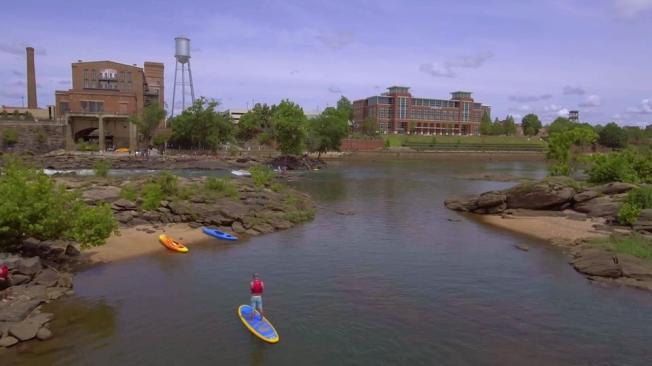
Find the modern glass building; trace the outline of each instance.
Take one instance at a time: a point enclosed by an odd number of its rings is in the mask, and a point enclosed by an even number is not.
[[[451,93],[452,96],[450,100],[413,97],[410,93],[408,87],[394,86],[388,88],[388,92],[360,100],[354,101],[354,127],[360,129],[365,120],[370,119],[377,125],[377,130],[381,133],[402,133],[436,135],[480,135],[479,124],[484,113],[490,113],[490,107],[474,101],[470,92],[459,91]]]

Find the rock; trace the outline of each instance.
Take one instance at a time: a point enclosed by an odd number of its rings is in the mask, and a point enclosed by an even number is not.
[[[244,217],[249,213],[249,208],[242,204],[228,199],[221,199],[216,203],[219,207],[219,212],[225,217],[234,220],[240,220]]]
[[[43,327],[39,329],[36,335],[36,338],[42,341],[49,339],[52,337],[52,332],[48,329],[44,327]]]
[[[98,186],[87,190],[82,193],[82,197],[85,201],[93,203],[104,202],[112,202],[118,200],[120,197],[120,188],[112,186]]]
[[[640,212],[639,216],[633,226],[633,229],[640,232],[652,232],[652,209],[644,209]]]
[[[294,225],[289,221],[277,216],[272,216],[268,221],[268,222],[274,229],[279,230],[285,230],[290,228]]]
[[[5,336],[1,338],[0,339],[0,345],[1,347],[5,347],[7,348],[12,346],[18,343],[19,341],[15,337],[9,336]]]
[[[168,207],[170,208],[171,212],[177,215],[185,215],[194,216],[195,212],[192,207],[188,202],[184,201],[174,201],[169,203]]]
[[[131,226],[135,226],[150,225],[150,222],[138,217],[134,217],[129,223]]]
[[[218,226],[225,225],[229,226],[233,223],[233,219],[226,218],[221,215],[217,214],[206,218],[204,220],[207,224],[212,225]]]
[[[170,209],[169,209],[165,207],[158,207],[156,211],[164,214],[168,214],[171,213]]]
[[[505,194],[498,192],[487,192],[480,195],[476,202],[477,208],[483,209],[492,208],[504,204],[507,198]]]
[[[68,244],[64,253],[66,257],[77,257],[81,255],[81,251],[78,249],[76,245],[72,244]]]
[[[30,281],[31,277],[27,275],[17,274],[12,274],[11,277],[11,282],[13,286],[16,286],[24,284]]]
[[[151,228],[145,228],[144,230],[146,233],[153,234],[157,232],[155,229]]]
[[[24,320],[42,301],[40,300],[18,299],[8,303],[3,303],[0,307],[0,322],[16,322]],[[13,296],[16,296],[15,291]]]
[[[460,197],[456,197],[446,200],[444,203],[447,208],[452,210],[464,212],[469,212],[475,210],[477,207],[477,201],[479,197],[478,195],[469,195],[471,196]]]
[[[574,210],[579,212],[584,213],[591,217],[601,217],[616,216],[621,205],[621,201],[613,196],[601,196],[582,202],[578,203],[573,206]]]
[[[114,214],[115,219],[119,222],[123,224],[129,223],[129,222],[133,219],[135,211],[121,211]]]
[[[16,272],[26,275],[34,275],[42,270],[41,262],[39,257],[32,257],[28,258],[22,258],[16,265],[15,273]]]
[[[574,202],[579,203],[598,197],[601,193],[595,190],[586,190],[574,195],[573,200]]]
[[[620,182],[613,182],[594,188],[601,193],[609,195],[625,193],[635,188],[638,188],[638,186],[633,184]]]
[[[652,280],[652,266],[649,262],[639,258],[626,254],[618,254],[618,260],[623,272],[623,276],[643,280]]]
[[[42,302],[47,300],[46,291],[47,287],[44,285],[28,284],[24,284],[19,286],[12,286],[12,296],[18,299],[27,300],[37,300]]]
[[[169,207],[170,202],[166,200],[164,200],[160,202],[160,207],[169,208],[168,205]]]
[[[32,321],[28,319],[21,322],[15,323],[9,327],[9,334],[15,337],[21,341],[26,341],[31,339],[35,337],[40,327],[40,325],[36,322]]]
[[[472,212],[482,214],[495,214],[500,213],[506,210],[507,206],[508,205],[504,202],[497,206],[482,209],[480,208],[476,209]]]
[[[134,202],[124,199],[120,198],[122,199],[119,199],[113,203],[112,208],[115,210],[121,211],[130,210],[136,210],[137,206]]]
[[[44,326],[47,323],[51,321],[54,317],[54,315],[50,313],[40,313],[30,316],[27,320],[33,322],[40,327]],[[34,311],[38,313],[39,310]]]
[[[33,284],[39,285],[43,285],[47,287],[51,287],[57,284],[59,277],[58,272],[51,268],[47,268],[38,274],[34,279]]]
[[[73,275],[70,273],[62,272],[59,274],[59,278],[57,282],[57,286],[60,287],[69,289],[73,287]]]
[[[231,227],[234,232],[240,234],[247,232],[245,231],[247,230],[243,227],[241,222],[237,221],[234,221]]]
[[[522,251],[529,251],[529,247],[527,245],[523,244],[515,244],[514,247]]]
[[[159,213],[152,211],[147,211],[143,213],[142,213],[140,217],[145,220],[146,220],[150,222],[155,222],[160,221],[160,219],[161,215]]]
[[[188,223],[188,226],[192,228],[198,228],[203,226],[202,224],[195,222],[192,222]]]
[[[245,233],[248,235],[252,236],[256,236],[260,234],[258,231],[251,229],[247,229]]]
[[[259,232],[263,234],[274,232],[274,228],[270,225],[266,223],[259,223],[255,225],[254,225],[252,229]]]
[[[617,278],[623,276],[623,270],[618,261],[618,257],[612,253],[602,250],[588,249],[580,252],[577,258],[572,261],[571,263],[576,270],[587,275],[613,278]]]
[[[560,179],[549,179],[533,183],[522,183],[513,188],[507,190],[507,205],[509,209],[518,208],[533,209],[537,210],[550,209],[556,209],[572,199],[575,193],[574,189],[566,185],[567,181]]]
[[[20,253],[25,257],[36,257],[47,258],[50,250],[50,246],[46,243],[34,238],[26,238],[20,246]]]
[[[52,287],[47,289],[47,299],[50,300],[55,300],[65,295],[65,294],[68,290],[67,288],[57,287]]]

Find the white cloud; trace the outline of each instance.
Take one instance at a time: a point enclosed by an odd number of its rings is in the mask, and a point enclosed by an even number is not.
[[[18,43],[0,43],[0,52],[18,56],[24,56],[26,53],[26,47],[30,46],[29,44],[22,42]],[[35,47],[35,55],[46,56],[47,54],[46,50],[42,48]]]
[[[569,113],[569,110],[567,108],[563,108],[557,111],[557,115],[561,117],[568,117]]]
[[[614,0],[614,5],[619,15],[626,18],[634,18],[647,11],[650,11],[652,8],[652,0]]]
[[[600,96],[596,95],[589,95],[585,100],[585,101],[579,104],[579,106],[584,107],[596,107],[601,105],[601,100]]]
[[[566,85],[568,86],[564,86],[563,90],[563,94],[566,95],[584,95],[586,92],[583,88],[579,87],[574,87],[570,86]]]
[[[495,55],[490,51],[486,51],[473,55],[468,55],[443,61],[437,61],[429,63],[420,64],[419,70],[434,77],[443,77],[452,78],[456,76],[456,69],[463,68],[468,68],[475,69],[480,67]]]
[[[639,105],[634,107],[630,107],[626,109],[628,113],[639,114],[652,114],[652,99],[643,99]]]
[[[338,94],[342,94],[342,90],[339,88],[334,86],[330,86],[328,89],[329,92],[331,93]]]
[[[323,33],[316,36],[317,39],[322,42],[325,46],[334,50],[339,50],[346,47],[353,42],[353,33],[345,31],[339,31],[341,32],[327,33]]]
[[[533,102],[551,99],[552,98],[552,94],[543,94],[541,95],[515,95],[509,96],[509,100],[517,102],[525,103],[526,102]]]

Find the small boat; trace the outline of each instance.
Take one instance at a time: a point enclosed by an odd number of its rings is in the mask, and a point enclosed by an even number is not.
[[[262,317],[256,310],[252,321],[251,316],[252,308],[248,305],[241,305],[237,312],[240,319],[247,329],[258,338],[268,343],[273,344],[278,343],[280,339],[278,333],[266,317]]]
[[[202,229],[203,233],[204,233],[210,236],[220,239],[232,241],[238,240],[238,238],[232,235],[218,230],[214,228],[203,227]]]
[[[249,171],[245,170],[233,170],[232,169],[231,174],[238,176],[242,176],[247,177],[251,176],[251,174]]]
[[[168,249],[177,252],[182,253],[186,253],[188,252],[188,248],[179,242],[167,236],[168,235],[160,234],[159,239],[160,243]]]

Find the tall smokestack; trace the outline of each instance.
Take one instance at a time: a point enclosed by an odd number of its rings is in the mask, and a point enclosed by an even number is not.
[[[36,90],[35,71],[34,52],[34,48],[30,47],[26,47],[27,69],[27,90],[28,108],[37,108],[37,95]]]

